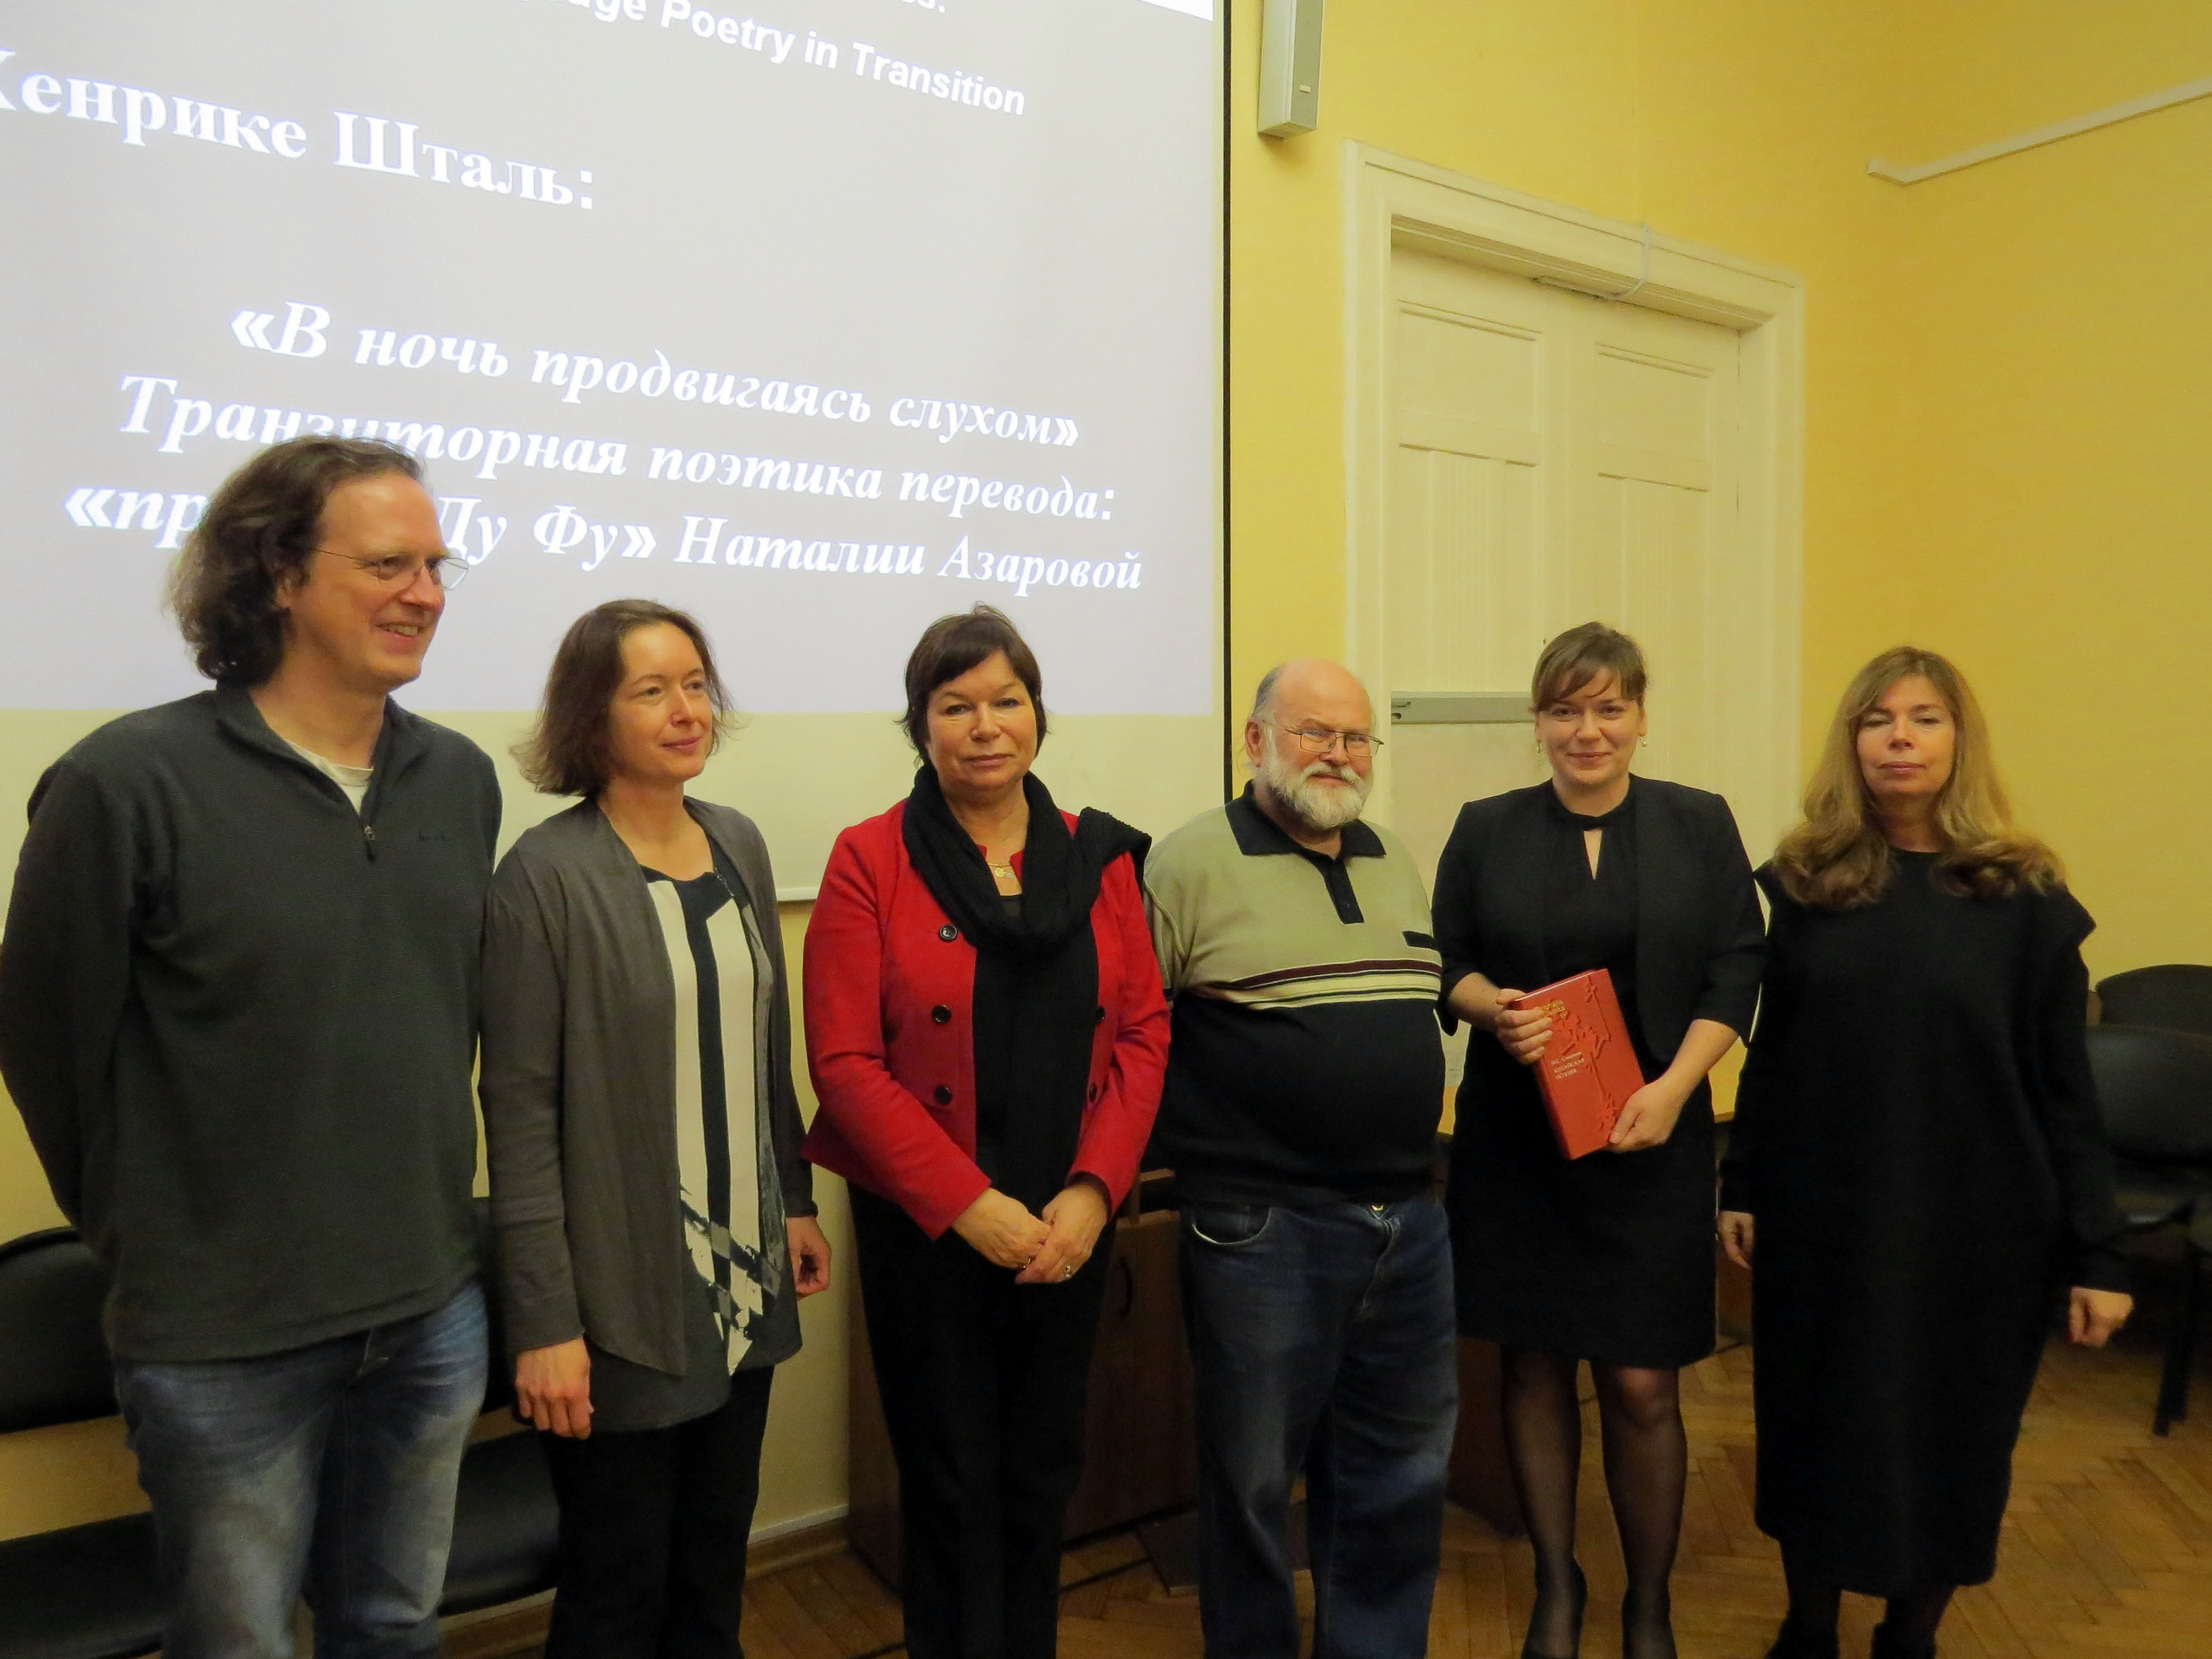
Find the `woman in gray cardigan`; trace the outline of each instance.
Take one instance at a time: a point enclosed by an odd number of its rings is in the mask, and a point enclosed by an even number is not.
[[[507,1336],[520,1411],[542,1431],[562,1515],[559,1583],[546,1651],[550,1659],[737,1656],[746,1556],[773,1368],[800,1346],[796,1302],[828,1286],[830,1254],[816,1220],[789,1064],[789,1016],[773,878],[762,836],[746,817],[684,796],[719,739],[730,707],[702,629],[690,616],[647,601],[611,601],[579,618],[556,653],[538,728],[520,756],[539,789],[586,799],[523,836],[497,868],[486,924],[482,1084]]]

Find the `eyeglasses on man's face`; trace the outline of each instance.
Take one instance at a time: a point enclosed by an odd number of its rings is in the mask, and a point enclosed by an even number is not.
[[[1336,730],[1307,723],[1297,727],[1280,726],[1277,728],[1297,738],[1302,749],[1309,754],[1324,755],[1340,742],[1347,756],[1355,758],[1365,758],[1384,744],[1368,732]]]
[[[406,554],[365,556],[327,548],[314,550],[350,562],[377,584],[400,591],[412,586],[419,574],[427,573],[434,586],[450,591],[464,580],[471,567],[466,562],[452,554],[440,554],[426,559]]]

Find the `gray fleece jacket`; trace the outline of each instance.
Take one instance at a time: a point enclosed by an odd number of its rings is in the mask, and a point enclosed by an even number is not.
[[[246,690],[227,687],[119,718],[85,738],[48,769],[35,789],[0,953],[0,1066],[58,1202],[109,1271],[106,1332],[118,1358],[163,1363],[269,1355],[432,1310],[474,1272],[470,1198],[476,1153],[470,1078],[477,1037],[482,921],[501,811],[491,761],[465,738],[388,703],[363,811],[270,729]]]

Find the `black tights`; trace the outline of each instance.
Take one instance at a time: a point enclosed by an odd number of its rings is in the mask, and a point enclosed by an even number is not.
[[[1687,1468],[1686,1438],[1679,1410],[1679,1373],[1673,1370],[1591,1363],[1599,1401],[1606,1479],[1629,1578],[1623,1607],[1624,1659],[1673,1659],[1675,1651],[1669,1615],[1668,1580],[1677,1548]],[[1503,1353],[1505,1437],[1524,1517],[1534,1550],[1536,1595],[1528,1642],[1534,1653],[1563,1656],[1576,1652],[1581,1581],[1574,1560],[1577,1491],[1581,1462],[1582,1422],[1577,1389],[1577,1361],[1571,1357],[1510,1348]]]
[[[1933,1654],[1938,1628],[1954,1592],[1952,1585],[1927,1586],[1887,1600],[1884,1622],[1895,1648],[1905,1654]],[[1840,1589],[1807,1571],[1785,1546],[1783,1554],[1790,1600],[1789,1620],[1808,1635],[1832,1633],[1836,1628],[1840,1606]]]

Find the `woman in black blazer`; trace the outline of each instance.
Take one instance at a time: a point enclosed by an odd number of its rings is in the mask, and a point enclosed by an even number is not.
[[[1538,737],[1554,769],[1551,781],[1465,805],[1439,866],[1433,906],[1449,1012],[1474,1027],[1458,1101],[1448,1192],[1462,1330],[1504,1348],[1507,1443],[1535,1556],[1537,1596],[1523,1654],[1565,1656],[1577,1650],[1587,1585],[1572,1554],[1582,1425],[1575,1385],[1578,1361],[1589,1360],[1601,1407],[1607,1477],[1629,1574],[1622,1624],[1627,1659],[1672,1659],[1668,1590],[1687,1471],[1676,1374],[1713,1347],[1715,1146],[1708,1072],[1750,1026],[1762,966],[1762,924],[1750,868],[1727,803],[1720,796],[1630,774],[1646,728],[1644,662],[1632,639],[1593,622],[1559,635],[1539,659],[1532,692]],[[1532,1069],[1549,1037],[1549,1018],[1504,1006],[1540,986],[1601,966],[1610,972],[1646,1083],[1627,1103],[1607,1150],[1570,1163],[1558,1149]]]

